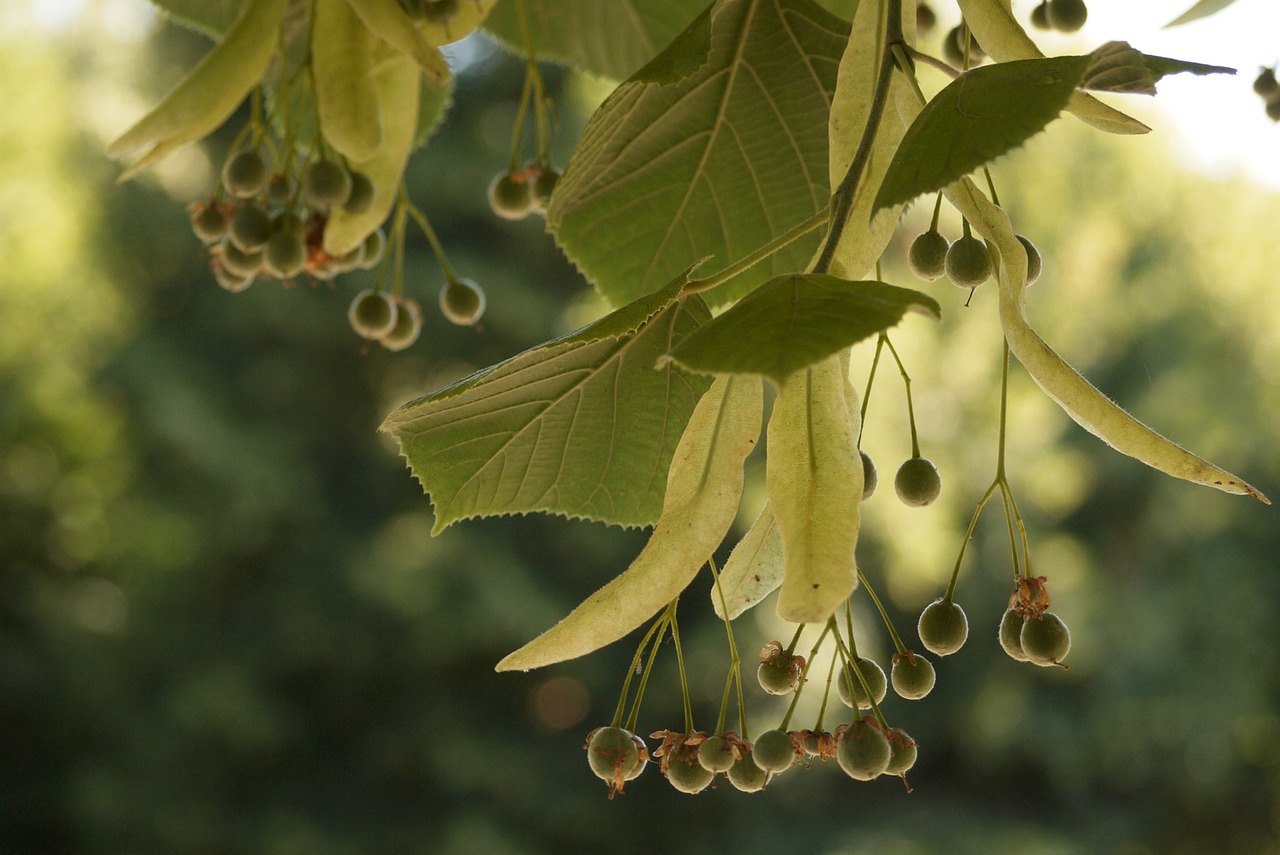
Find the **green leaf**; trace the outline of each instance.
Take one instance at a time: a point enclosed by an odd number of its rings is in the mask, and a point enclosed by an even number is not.
[[[1166,28],[1184,24],[1215,14],[1230,6],[1236,0],[1201,0],[1174,20],[1166,24]]]
[[[940,320],[941,308],[933,298],[916,291],[875,281],[851,282],[833,276],[816,274],[788,274],[771,280],[680,343],[669,357],[684,368],[703,373],[763,374],[781,386],[791,374],[897,324],[909,310]]]
[[[362,161],[370,159],[382,142],[382,126],[374,64],[378,43],[371,32],[362,25],[345,0],[314,0],[310,43],[311,64],[316,111],[325,141],[348,159]]]
[[[401,408],[386,419],[382,429],[396,436],[403,454],[435,504],[437,533],[458,519],[539,511],[627,526],[648,525],[659,517],[668,467],[680,434],[709,380],[654,368],[655,359],[710,317],[699,298],[676,299],[688,275],[682,275],[659,293],[648,296],[575,333],[524,352]]]
[[[1155,95],[1157,82],[1168,74],[1189,73],[1200,75],[1223,73],[1234,74],[1235,69],[1143,54],[1122,41],[1112,41],[1101,46],[1089,55],[1089,62],[1080,85],[1083,89],[1124,93]]]
[[[246,0],[152,0],[153,4],[167,17],[182,25],[196,30],[216,39],[226,32],[237,17]]]
[[[680,594],[712,556],[734,522],[744,484],[743,461],[758,442],[763,408],[762,382],[753,378],[722,378],[716,381],[698,403],[671,461],[660,520],[645,547],[626,571],[586,600],[557,625],[498,663],[497,671],[532,669],[584,655],[619,639],[636,628]]]
[[[656,289],[697,258],[714,256],[717,266],[727,265],[807,219],[828,205],[827,120],[839,60],[848,36],[848,25],[808,0],[720,0],[710,13],[711,45],[708,62],[695,73],[666,85],[634,79],[621,85],[592,117],[553,197],[546,221],[566,253],[612,304],[620,305]],[[811,234],[709,294],[716,305],[736,298],[776,274],[804,268],[819,238]]]
[[[784,554],[781,536],[770,506],[766,504],[747,533],[733,549],[720,574],[720,585],[712,587],[710,596],[717,616],[724,620],[732,620],[748,609],[756,605],[782,583],[784,569]]]
[[[442,83],[424,76],[421,82],[417,129],[415,133],[413,145],[414,149],[420,148],[428,142],[442,123],[453,101],[454,80],[452,76],[446,81]]]
[[[1019,146],[1046,127],[1064,109],[1090,61],[1085,55],[1006,62],[970,70],[948,85],[925,106],[905,134],[876,198],[874,210],[906,202],[924,193],[936,191]]]

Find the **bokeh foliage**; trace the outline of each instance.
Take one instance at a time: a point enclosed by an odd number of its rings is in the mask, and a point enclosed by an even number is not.
[[[1040,565],[1076,638],[1069,673],[1034,671],[1004,659],[992,636],[1006,593],[1007,556],[998,521],[985,518],[959,589],[976,637],[940,668],[939,688],[926,701],[888,709],[924,746],[909,797],[893,780],[860,786],[829,770],[791,773],[758,797],[724,787],[695,798],[678,796],[651,769],[611,803],[585,765],[581,737],[609,717],[630,651],[625,642],[589,659],[526,675],[494,675],[492,665],[626,565],[643,538],[595,525],[534,517],[465,523],[432,540],[429,505],[374,427],[396,405],[574,326],[595,305],[536,223],[500,224],[486,212],[483,187],[504,162],[520,66],[494,54],[460,77],[457,104],[433,146],[412,166],[412,188],[461,269],[486,285],[492,305],[478,333],[437,322],[407,354],[361,353],[343,312],[358,283],[225,294],[212,283],[180,205],[161,180],[115,187],[90,106],[118,58],[86,29],[40,37],[0,17],[0,87],[17,122],[0,123],[0,562],[0,850],[18,853],[457,853],[783,851],[847,853],[1260,852],[1280,847],[1280,696],[1277,685],[1277,527],[1268,509],[1170,480],[1100,448],[1015,371],[1010,462]],[[1064,121],[995,172],[1004,202],[1046,255],[1047,271],[1030,296],[1030,316],[1110,395],[1274,494],[1280,477],[1277,365],[1277,196],[1239,182],[1216,184],[1182,173],[1158,140],[1105,140]],[[863,567],[887,583],[903,628],[943,586],[971,506],[993,469],[998,334],[990,292],[963,309],[959,290],[935,286],[946,320],[895,335],[912,373],[924,448],[940,463],[947,487],[933,510],[905,511],[880,494],[864,508]],[[694,584],[682,613],[700,726],[711,727],[726,657],[702,585]],[[874,391],[864,444],[888,474],[909,451],[899,389],[887,373]],[[163,28],[131,72],[151,85],[205,47],[198,37]],[[667,659],[642,714],[642,730],[679,726],[678,691]],[[737,624],[744,656],[781,631],[766,606]],[[438,279],[425,246],[411,245],[410,290],[429,303]],[[574,111],[585,83],[559,78],[567,142],[584,119]],[[754,727],[769,726],[779,708],[757,704]],[[901,268],[884,279],[917,288]]]

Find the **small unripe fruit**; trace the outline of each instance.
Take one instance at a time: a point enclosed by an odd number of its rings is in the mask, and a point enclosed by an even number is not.
[[[727,772],[737,760],[737,754],[730,742],[723,737],[717,736],[710,736],[697,747],[697,760],[703,768],[713,773]]]
[[[421,309],[415,300],[402,300],[398,302],[395,323],[389,331],[378,339],[379,343],[386,349],[394,352],[398,352],[406,349],[416,342],[420,335],[422,327]]]
[[[206,244],[215,243],[225,237],[229,228],[229,219],[220,206],[216,203],[204,204],[199,202],[197,207],[192,211],[191,219],[193,231],[198,238]]]
[[[862,496],[862,501],[868,500],[875,492],[878,485],[878,473],[876,467],[872,458],[864,452],[860,451],[863,473],[864,482]]]
[[[272,231],[271,219],[265,210],[255,204],[247,204],[241,206],[233,215],[229,223],[228,237],[238,248],[245,252],[252,252],[262,249],[270,238]]]
[[[798,759],[797,752],[789,734],[776,728],[764,732],[758,736],[753,746],[751,754],[757,766],[765,772],[780,773],[790,768]]]
[[[1275,100],[1280,96],[1280,83],[1277,79],[1274,68],[1262,68],[1252,85],[1254,92],[1268,102]]]
[[[892,752],[888,741],[879,727],[864,719],[859,719],[841,732],[837,740],[836,758],[841,768],[851,777],[857,780],[871,780],[885,773],[891,758]]]
[[[1039,30],[1048,30],[1052,28],[1048,18],[1048,2],[1045,0],[1032,9],[1030,16],[1030,23]]]
[[[946,259],[950,243],[940,232],[931,229],[918,235],[910,245],[908,256],[909,267],[917,277],[926,281],[935,281],[946,272]]]
[[[228,159],[224,165],[222,173],[222,181],[229,193],[242,198],[250,198],[257,195],[267,183],[269,173],[265,160],[254,150],[241,150]]]
[[[891,728],[886,735],[891,751],[890,760],[885,770],[885,774],[902,776],[913,767],[917,759],[918,753],[918,745],[902,728]]]
[[[368,210],[374,199],[375,189],[370,178],[362,172],[350,172],[351,189],[346,200],[342,205],[343,210],[351,214],[359,214]]]
[[[491,209],[499,217],[509,220],[519,220],[525,218],[532,211],[532,199],[530,187],[523,179],[519,180],[512,174],[503,172],[495,176],[488,188],[488,198]]]
[[[1026,285],[1030,285],[1037,281],[1041,274],[1042,270],[1042,258],[1039,252],[1030,239],[1020,234],[1015,236],[1023,246],[1027,256],[1027,270]]]
[[[292,200],[295,189],[295,183],[291,176],[276,174],[271,177],[266,186],[265,195],[268,202],[281,206],[288,204]]]
[[[916,16],[916,25],[918,33],[926,33],[933,29],[937,22],[936,14],[930,6],[922,2],[917,5]]]
[[[1007,655],[1017,661],[1027,661],[1027,657],[1021,645],[1021,634],[1025,618],[1016,609],[1010,608],[1003,615],[1000,623],[998,636],[1000,645]]]
[[[764,789],[773,774],[761,768],[754,760],[753,752],[749,751],[744,753],[727,772],[728,781],[739,791],[751,793]]]
[[[962,56],[967,48],[970,66],[978,65],[986,59],[987,55],[981,46],[973,36],[966,24],[962,22],[954,31],[954,37],[958,51]]]
[[[703,768],[698,761],[699,747],[691,744],[681,744],[672,748],[664,760],[663,769],[670,784],[678,791],[689,794],[695,794],[706,788],[714,778],[714,773]]]
[[[353,187],[351,174],[338,162],[327,160],[321,160],[310,163],[304,172],[302,184],[303,198],[314,208],[327,209],[344,205],[350,197]]]
[[[922,643],[927,650],[939,656],[949,655],[959,650],[966,641],[968,634],[967,619],[963,610],[958,604],[940,599],[933,602],[922,611],[918,623],[918,633]]]
[[[215,280],[223,289],[231,293],[238,293],[249,287],[254,282],[254,277],[237,275],[227,270],[216,262],[212,268]]]
[[[971,235],[965,235],[953,242],[945,255],[945,272],[949,279],[958,287],[971,289],[979,286],[990,278],[992,271],[991,259],[985,243],[980,239]]]
[[[936,681],[936,675],[932,664],[920,654],[894,655],[890,678],[895,692],[901,697],[908,700],[919,700],[928,695]]]
[[[218,254],[223,267],[228,271],[238,276],[249,277],[255,276],[262,270],[264,259],[264,253],[260,251],[249,253],[242,252],[231,240],[225,240],[218,246]]]
[[[942,41],[942,47],[943,57],[948,63],[957,68],[962,68],[964,65],[964,56],[959,46],[959,41],[960,27],[956,26],[947,32]]]
[[[1048,0],[1047,19],[1052,28],[1064,33],[1073,33],[1082,28],[1086,21],[1088,13],[1086,5],[1082,0]]]
[[[281,279],[288,279],[302,272],[306,262],[306,249],[305,242],[301,235],[293,231],[277,231],[272,234],[263,250],[263,267],[271,274]]]
[[[459,9],[459,0],[422,0],[421,7],[424,20],[431,23],[440,24],[447,23],[457,16]]]
[[[560,173],[551,167],[545,167],[539,173],[537,177],[529,186],[530,197],[533,209],[538,212],[545,212],[550,203],[553,191],[560,177]]]
[[[841,701],[848,707],[852,708],[855,704],[858,709],[872,709],[872,704],[856,674],[842,668],[837,681],[837,690]],[[887,692],[887,679],[881,667],[873,660],[859,657],[855,661],[859,672],[872,693],[871,697],[877,705],[884,700]]]
[[[761,661],[757,669],[757,680],[763,690],[772,695],[782,695],[793,691],[798,684],[802,668],[795,658],[780,650],[779,652]]]
[[[398,311],[391,298],[384,292],[367,289],[357,294],[350,305],[348,315],[350,325],[357,334],[368,339],[381,338],[394,328]]]
[[[644,770],[647,766],[649,761],[649,753],[646,745],[643,739],[636,734],[632,733],[631,737],[637,751],[637,761],[631,770],[624,775],[625,781],[630,781],[638,777]]]
[[[361,245],[359,266],[363,269],[370,269],[376,266],[382,259],[386,243],[385,233],[381,229],[377,229],[367,235]]]
[[[1265,114],[1274,122],[1280,122],[1280,99],[1272,101],[1268,101],[1265,106]]]
[[[1058,665],[1069,651],[1071,643],[1069,630],[1063,621],[1053,612],[1045,611],[1041,616],[1027,619],[1022,628],[1020,640],[1023,651],[1029,661],[1043,667]]]
[[[485,294],[476,283],[468,279],[456,279],[446,283],[440,291],[439,302],[441,311],[445,318],[458,326],[470,326],[475,324],[483,314],[486,304]]]
[[[939,471],[930,459],[922,457],[913,457],[904,462],[900,467],[895,477],[895,489],[901,501],[911,507],[921,507],[929,505],[937,499],[941,490],[941,481]]]
[[[589,766],[595,775],[615,789],[640,764],[636,745],[631,733],[620,727],[604,727],[597,730],[590,735],[587,745]]]

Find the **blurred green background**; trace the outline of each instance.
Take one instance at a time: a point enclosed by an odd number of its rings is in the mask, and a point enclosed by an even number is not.
[[[62,27],[38,28],[29,2],[0,10],[0,320],[0,851],[7,853],[260,853],[266,855],[703,852],[874,853],[1280,853],[1280,525],[1263,505],[1166,479],[1108,450],[1072,424],[1014,368],[1009,461],[1038,564],[1075,639],[1068,672],[1039,670],[1004,658],[993,637],[1009,588],[1007,542],[994,507],[980,524],[958,590],[974,630],[967,647],[940,665],[938,689],[922,703],[889,700],[885,711],[923,745],[909,796],[895,779],[857,785],[828,763],[778,778],[765,793],[747,797],[724,784],[693,798],[675,793],[652,768],[612,802],[585,764],[584,733],[608,721],[632,652],[629,642],[540,673],[495,675],[493,665],[629,563],[644,534],[538,517],[464,523],[431,540],[431,508],[376,425],[399,403],[579,324],[601,310],[535,220],[509,225],[488,214],[483,188],[503,163],[521,82],[519,63],[479,45],[439,138],[411,164],[410,187],[461,271],[486,286],[491,306],[479,330],[456,329],[431,312],[423,340],[404,354],[362,350],[344,316],[361,276],[314,288],[262,283],[234,296],[214,284],[182,206],[207,192],[238,121],[207,146],[122,187],[102,143],[167,88],[208,44],[172,27],[140,32],[120,0],[89,5]],[[1046,256],[1046,274],[1030,293],[1032,321],[1104,390],[1174,438],[1280,496],[1280,288],[1280,194],[1182,173],[1160,138],[1105,140],[1065,120],[995,171],[1004,202]],[[903,634],[946,583],[969,513],[993,473],[1000,351],[992,291],[966,295],[937,283],[947,320],[936,330],[914,317],[894,336],[912,374],[923,449],[944,471],[944,499],[926,511],[901,509],[885,487],[867,506],[862,566],[883,588]],[[713,728],[727,656],[701,580],[680,611],[698,727]],[[910,449],[900,382],[886,370],[874,393],[864,441],[886,482]],[[640,716],[642,733],[682,726],[678,685],[668,646]],[[599,84],[550,73],[562,109],[561,164]],[[787,631],[764,605],[735,624],[744,660]],[[411,242],[408,292],[432,306],[440,278],[423,243]],[[783,706],[750,691],[753,730],[775,725]],[[889,645],[863,608],[863,645],[885,663]],[[743,524],[763,501],[756,459]],[[927,212],[915,211],[896,258]],[[916,287],[900,267],[885,278]]]

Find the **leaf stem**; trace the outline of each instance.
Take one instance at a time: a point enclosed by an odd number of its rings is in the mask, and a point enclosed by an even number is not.
[[[891,637],[897,653],[904,656],[909,652],[902,641],[884,607],[863,572],[859,570],[857,576],[873,601]]]
[[[690,734],[694,732],[694,728],[688,682],[679,633],[676,612],[677,597],[669,607],[668,614],[676,656],[681,686],[685,723],[685,733]]]
[[[645,648],[660,628],[666,629],[667,616],[664,612],[649,628],[638,645],[624,681],[618,703],[610,726],[617,727],[621,725],[631,682],[634,675],[641,670],[641,662]],[[637,704],[641,696],[638,692],[636,699]],[[659,635],[658,642],[662,639]]]
[[[911,379],[894,347],[886,334],[880,333],[881,339],[885,342],[899,369],[904,385],[908,408],[909,422],[912,444],[912,457],[920,457],[917,429],[914,414],[913,400],[911,392]]]
[[[690,280],[681,291],[683,296],[707,291],[726,282],[782,249],[827,222],[830,215],[830,210],[823,210],[760,247],[713,276]]]

